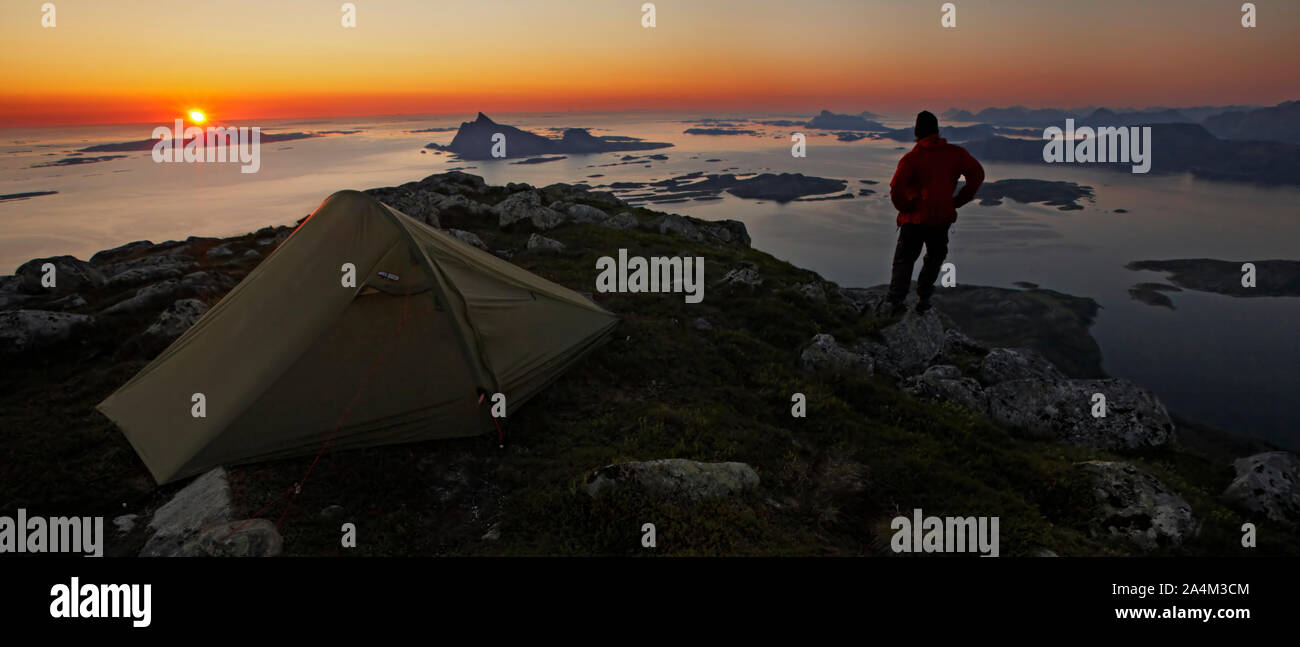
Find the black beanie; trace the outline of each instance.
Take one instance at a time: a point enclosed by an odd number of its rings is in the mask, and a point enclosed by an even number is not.
[[[936,116],[928,111],[922,111],[917,116],[914,132],[915,138],[918,140],[930,135],[938,134],[939,130],[938,123]]]

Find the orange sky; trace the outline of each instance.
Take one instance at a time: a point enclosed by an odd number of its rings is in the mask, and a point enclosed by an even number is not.
[[[42,28],[41,2],[1,0],[0,53],[6,61],[0,91],[0,125],[164,122],[195,106],[218,120],[342,115],[628,109],[910,111],[921,105],[937,109],[1022,104],[1031,106],[1269,104],[1300,97],[1299,2],[1259,1],[1258,28],[1242,29],[1238,3],[1215,0],[957,1],[958,29],[941,28],[939,2],[839,0],[768,2],[757,0],[658,0],[655,29],[641,27],[641,0],[479,0],[451,3],[416,0],[356,0],[357,28],[342,28],[340,3],[327,0],[191,0],[182,2],[57,0],[55,28]]]

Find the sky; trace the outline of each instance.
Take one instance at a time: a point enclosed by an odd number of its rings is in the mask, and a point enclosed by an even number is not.
[[[955,0],[957,27],[945,29],[938,0],[656,0],[654,28],[642,27],[644,0],[355,0],[356,28],[343,28],[340,0],[53,0],[55,27],[42,27],[43,0],[0,0],[0,126],[164,122],[197,107],[216,120],[331,116],[609,110],[894,111],[1021,105],[1036,107],[1270,104],[1300,98],[1300,1],[1260,0],[1255,29],[1243,29],[1238,0]]]

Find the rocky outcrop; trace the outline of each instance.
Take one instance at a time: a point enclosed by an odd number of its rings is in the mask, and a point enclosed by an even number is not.
[[[170,338],[178,337],[194,324],[209,309],[203,301],[196,299],[182,299],[175,302],[159,316],[157,320],[146,329],[145,334],[151,336]]]
[[[1165,408],[1152,393],[1126,380],[1109,378],[1098,380],[1070,380],[1030,379],[1014,380],[994,385],[985,390],[990,417],[996,422],[1035,438],[1056,440],[1093,449],[1116,450],[1132,450],[1164,447],[1174,440],[1174,425]],[[1094,393],[1105,396],[1105,417],[1092,416]]]
[[[564,251],[565,245],[559,241],[533,233],[535,234],[531,234],[526,244],[526,248],[540,253],[556,253]]]
[[[542,205],[539,193],[534,189],[513,194],[493,207],[493,211],[498,217],[498,226],[504,229],[512,226],[517,223],[526,222],[536,229],[543,231],[551,229],[563,223],[566,219],[565,215]]]
[[[94,323],[94,318],[88,315],[38,310],[17,310],[0,312],[0,355],[21,353],[43,348],[68,339],[79,327]]]
[[[185,545],[198,538],[200,532],[209,526],[230,521],[232,514],[231,493],[225,469],[216,468],[198,477],[155,512],[149,524],[152,533],[139,556],[175,556],[184,554]]]
[[[1200,525],[1193,515],[1190,505],[1153,476],[1127,463],[1099,461],[1089,461],[1077,465],[1086,475],[1091,483],[1094,506],[1088,521],[1089,530],[1094,536],[1124,539],[1147,551],[1178,547],[1198,534]]]
[[[799,363],[802,368],[816,372],[847,373],[860,373],[868,375],[874,373],[874,361],[871,354],[860,349],[846,348],[837,343],[831,334],[818,334],[812,339],[811,343],[802,350],[799,357]]]
[[[1025,348],[996,348],[989,351],[982,361],[980,368],[980,379],[987,386],[1015,380],[1030,379],[1053,381],[1065,380],[1066,378],[1051,362],[1035,351]]]
[[[746,266],[733,269],[727,272],[718,282],[718,286],[742,286],[751,288],[763,285],[763,279],[760,273],[755,268]]]
[[[459,240],[479,249],[487,251],[488,249],[485,243],[474,233],[458,229],[450,229],[446,231]]]
[[[738,462],[706,463],[682,459],[664,459],[644,462],[631,462],[609,465],[595,470],[588,476],[585,490],[591,497],[598,498],[612,490],[622,487],[630,487],[655,497],[666,498],[677,498],[693,501],[726,497],[757,487],[760,481],[758,475],[750,466]]]
[[[1223,493],[1224,500],[1243,510],[1276,522],[1300,522],[1300,458],[1290,452],[1274,451],[1257,454],[1239,459],[1232,463],[1236,476]]]
[[[936,365],[925,370],[922,374],[910,377],[903,381],[902,388],[913,395],[960,404],[974,412],[987,413],[987,404],[981,386],[975,379],[963,376],[959,368],[951,365]]]
[[[29,260],[18,267],[15,273],[17,280],[16,290],[28,294],[39,294],[43,293],[68,294],[83,290],[98,288],[107,283],[104,274],[87,262],[66,255],[54,257]],[[54,285],[48,287],[45,279],[47,275],[52,278]]]

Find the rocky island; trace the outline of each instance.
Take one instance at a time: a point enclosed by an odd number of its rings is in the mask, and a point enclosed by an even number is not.
[[[454,153],[464,160],[493,160],[494,135],[505,135],[505,158],[569,154],[584,154],[610,152],[651,150],[672,147],[671,143],[647,142],[624,136],[593,136],[587,129],[571,128],[565,130],[559,139],[543,136],[511,126],[498,124],[481,112],[474,121],[463,122],[449,145],[429,144],[426,148]]]

